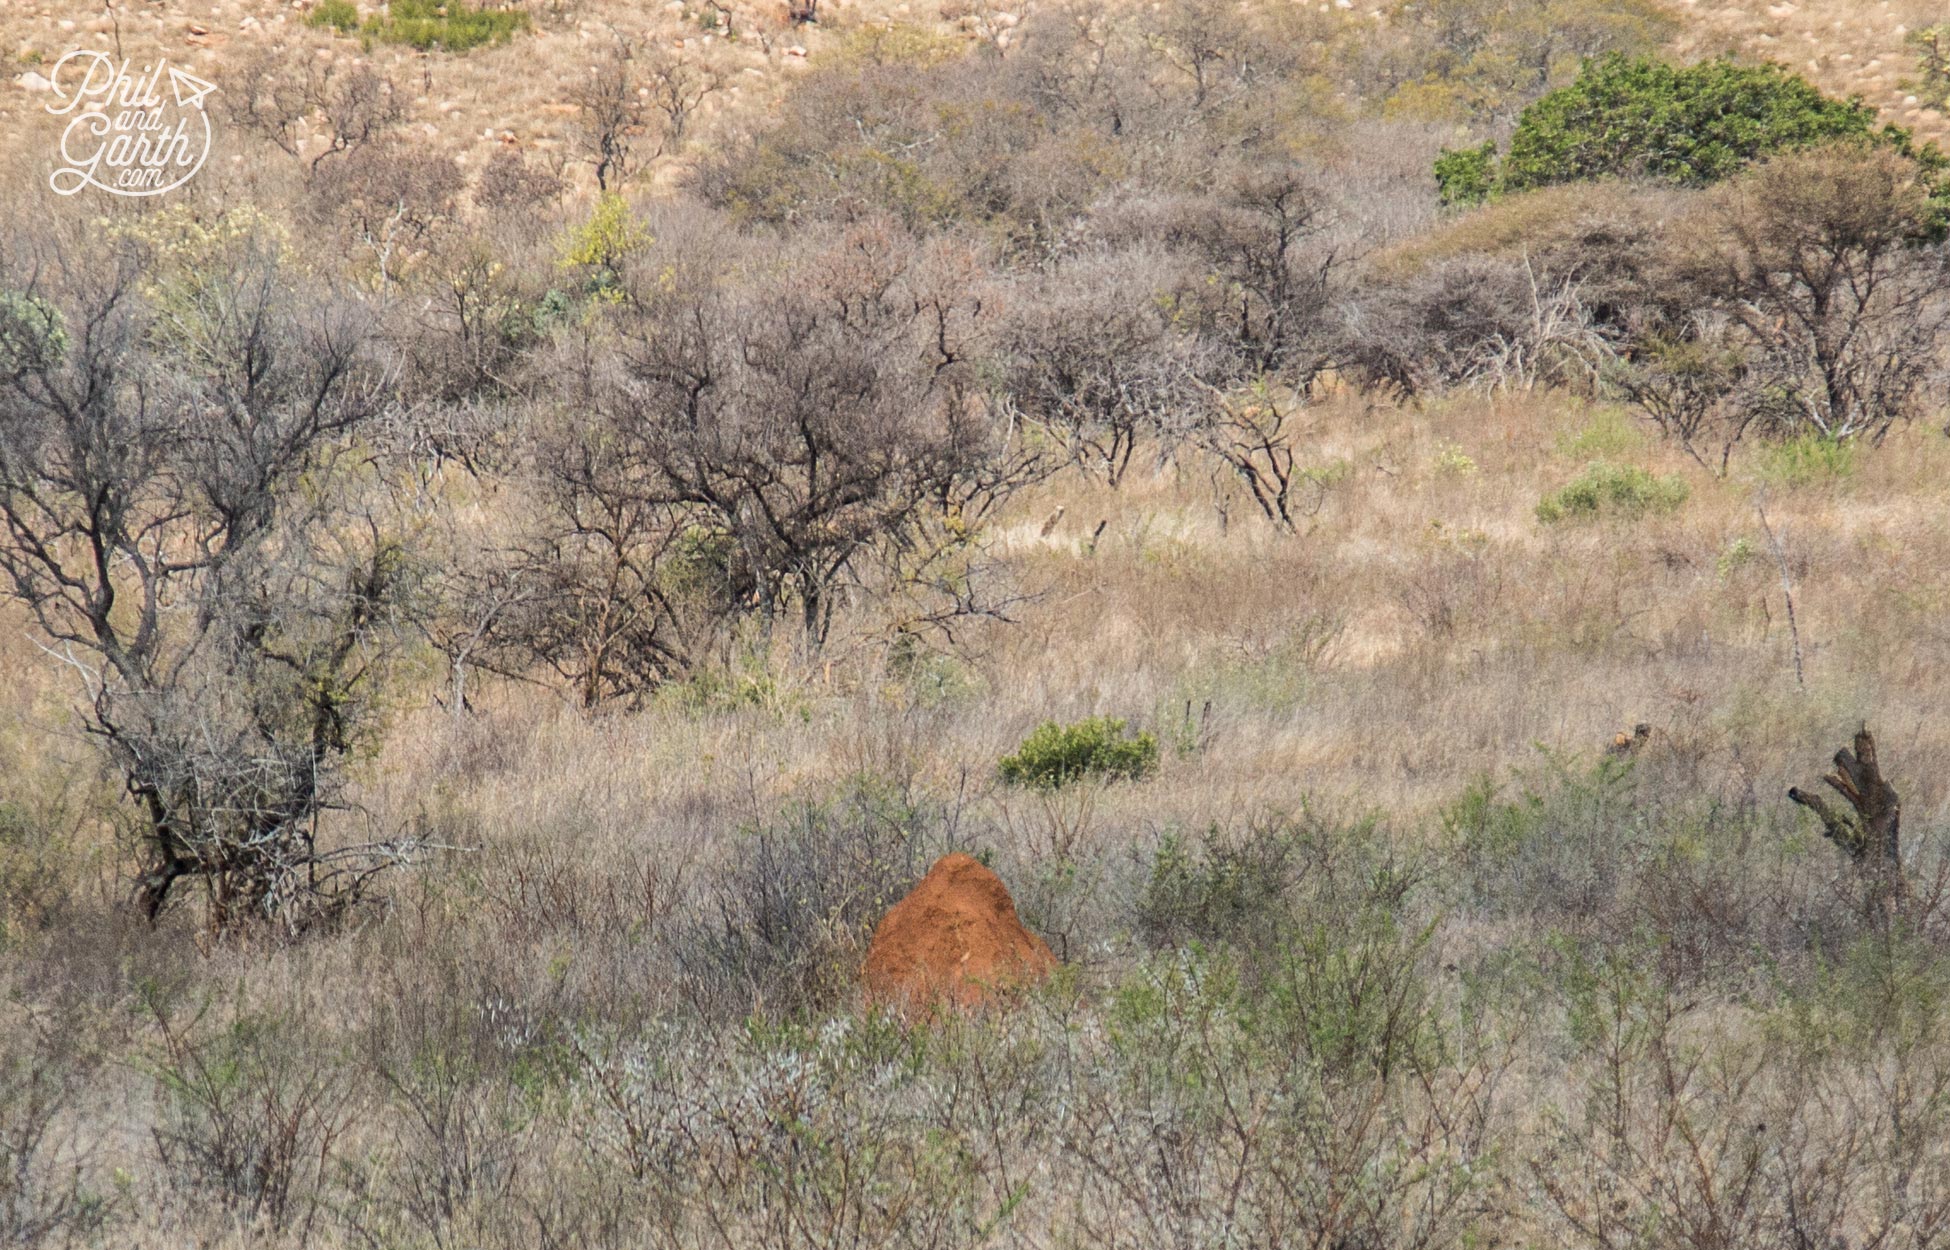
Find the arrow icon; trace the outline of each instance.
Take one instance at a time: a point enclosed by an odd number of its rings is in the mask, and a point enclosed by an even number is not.
[[[218,88],[214,85],[173,66],[168,71],[177,104],[182,107],[192,107],[201,108],[204,97]]]

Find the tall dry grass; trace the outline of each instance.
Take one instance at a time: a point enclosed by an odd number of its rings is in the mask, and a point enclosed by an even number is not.
[[[107,790],[64,721],[64,663],[7,630],[5,913],[5,1129],[22,1182],[0,1196],[55,1221],[36,1244],[211,1245],[1067,1244],[1083,1236],[1142,1246],[1300,1234],[1318,1203],[1278,1184],[1381,1176],[1369,1225],[1433,1247],[1488,1236],[1620,1245],[1577,1230],[1600,1195],[1635,1186],[1634,1211],[1704,1218],[1675,1122],[1709,1142],[1712,1178],[1737,1179],[1749,1156],[1735,1118],[1760,1099],[1792,1130],[1730,1222],[1745,1245],[1781,1244],[1780,1204],[1818,1197],[1811,1150],[1846,1159],[1841,1229],[1912,1228],[1943,1192],[1943,1159],[1892,1153],[1886,1127],[1950,1061],[1927,1033],[1935,937],[1865,930],[1842,862],[1785,800],[1863,718],[1877,729],[1923,881],[1940,855],[1950,730],[1941,715],[1947,440],[1915,427],[1841,476],[1792,480],[1756,450],[1718,482],[1613,410],[1542,391],[1393,408],[1335,399],[1317,409],[1306,455],[1328,482],[1298,534],[1276,533],[1191,463],[1139,474],[1117,493],[1066,478],[1014,503],[994,541],[1025,602],[956,649],[894,665],[861,628],[823,655],[752,658],[740,681],[669,693],[637,713],[588,716],[533,686],[487,686],[468,715],[439,706],[433,665],[360,775],[360,822],[416,829],[449,849],[394,879],[384,908],[304,944],[207,944],[182,915],[149,932],[125,918]],[[1071,970],[1025,1013],[915,1033],[862,1013],[851,980],[870,923],[934,855],[955,848],[989,856]],[[1043,806],[997,784],[994,763],[1038,721],[1125,716],[1166,744],[1155,778],[1103,788],[1058,849]],[[1673,514],[1544,526],[1534,505],[1596,458],[1686,476],[1691,496]],[[1238,1103],[1208,1103],[1148,1064],[1158,1053],[1242,1075]],[[1754,507],[1761,494],[1787,557],[1806,676],[1796,684],[1780,580]],[[1407,1015],[1346,1014],[1349,949]],[[1380,1036],[1417,1057],[1392,1073],[1316,1066]],[[1655,736],[1630,767],[1596,764],[1613,733],[1643,720]],[[1181,1125],[1177,1160],[1134,1148],[1163,1122]],[[1624,1080],[1623,1123],[1592,1119],[1590,1098]],[[1900,1171],[1920,1206],[1894,1214],[1875,1203]]]

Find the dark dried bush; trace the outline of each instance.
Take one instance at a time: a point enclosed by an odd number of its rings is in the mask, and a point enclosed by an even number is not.
[[[358,490],[358,437],[386,407],[387,370],[365,308],[295,276],[265,239],[244,235],[195,263],[160,258],[132,240],[99,252],[51,250],[14,258],[0,284],[20,283],[19,306],[49,312],[0,366],[0,571],[47,643],[70,655],[86,694],[77,714],[125,785],[136,821],[137,907],[154,918],[182,879],[202,886],[209,924],[220,930],[257,918],[293,930],[341,911],[396,849],[320,845],[319,816],[344,803],[343,762],[377,730],[376,701],[413,583],[411,563],[387,527],[384,502]]]
[[[936,843],[939,815],[928,798],[897,782],[865,775],[853,779],[829,800],[800,800],[775,821],[737,832],[722,866],[701,868],[688,917],[678,917],[677,957],[687,980],[687,994],[710,1014],[758,1010],[778,1015],[829,1010],[851,993],[873,928],[947,847]]]

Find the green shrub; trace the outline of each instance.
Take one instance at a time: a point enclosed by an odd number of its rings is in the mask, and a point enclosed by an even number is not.
[[[1791,487],[1839,481],[1853,475],[1858,463],[1858,443],[1853,440],[1839,440],[1816,432],[1768,445],[1760,456],[1756,470],[1764,480]]]
[[[1433,459],[1433,467],[1438,474],[1445,476],[1470,476],[1478,472],[1478,466],[1475,460],[1467,454],[1459,444],[1443,442],[1438,444]]]
[[[1486,200],[1495,189],[1498,157],[1496,142],[1488,141],[1479,147],[1456,150],[1444,148],[1433,166],[1441,202],[1444,206],[1475,204]]]
[[[1836,100],[1779,64],[1744,66],[1723,58],[1688,67],[1615,54],[1586,63],[1577,81],[1535,101],[1520,117],[1507,154],[1498,160],[1493,147],[1443,152],[1435,167],[1444,203],[1474,203],[1497,193],[1522,191],[1559,183],[1619,176],[1645,176],[1696,187],[1720,181],[1774,153],[1836,140],[1857,139],[1885,144],[1919,160],[1932,173],[1940,172],[1946,160],[1933,144],[1917,149],[1909,133],[1896,126],[1876,126],[1876,111],[1858,99]]]
[[[52,367],[65,355],[68,341],[63,316],[50,302],[36,295],[0,291],[0,377]]]
[[[531,24],[528,14],[517,10],[472,8],[461,0],[392,0],[387,15],[371,17],[359,28],[366,41],[403,44],[425,52],[436,47],[457,54],[483,45],[503,43]],[[341,15],[353,6],[343,0],[326,0],[310,20],[349,32],[351,25],[318,16],[328,8]]]
[[[1901,1054],[1934,1044],[1943,1036],[1946,1017],[1950,1017],[1950,963],[1939,945],[1917,933],[1901,930],[1857,938],[1835,957],[1818,963],[1799,983],[1789,983],[1768,1028],[1777,1041],[1804,1055],[1857,1055],[1886,1046]]]
[[[621,194],[612,191],[601,194],[588,220],[568,227],[558,241],[558,267],[564,271],[581,270],[587,275],[587,295],[612,302],[621,298],[621,274],[629,257],[654,243],[654,239]]]
[[[1636,801],[1631,762],[1609,757],[1593,763],[1546,755],[1542,773],[1524,778],[1513,794],[1487,774],[1471,783],[1441,814],[1441,822],[1464,871],[1472,904],[1493,912],[1526,915],[1560,913],[1589,916],[1608,906],[1648,847],[1659,841],[1654,814]]]
[[[1428,971],[1433,924],[1406,924],[1383,909],[1357,910],[1326,920],[1302,924],[1274,949],[1251,961],[1231,949],[1197,947],[1145,961],[1113,989],[1109,1017],[1111,1035],[1119,1047],[1186,1066],[1221,1060],[1220,1067],[1236,1069],[1264,1054],[1303,1059],[1307,1069],[1333,1081],[1387,1076],[1398,1071],[1428,1071],[1442,1061],[1443,1044],[1439,1003]],[[1189,1020],[1205,1022],[1208,1037],[1226,1037],[1238,1051],[1226,1056],[1171,1045]],[[1194,1065],[1176,1074],[1194,1089],[1219,1073],[1201,1072]]]
[[[1126,737],[1126,721],[1117,718],[1091,717],[1066,726],[1046,721],[1022,741],[1016,753],[1000,760],[999,774],[1006,783],[1040,790],[1056,790],[1087,778],[1138,780],[1156,771],[1160,751],[1155,736],[1145,731]]]
[[[307,24],[316,27],[328,27],[342,33],[349,33],[357,28],[360,20],[357,8],[350,0],[322,0],[306,18]]]
[[[1625,457],[1646,447],[1647,439],[1641,427],[1635,424],[1617,407],[1603,407],[1595,411],[1589,421],[1558,436],[1555,446],[1558,453],[1570,459],[1603,460]]]
[[[1309,1055],[1329,1074],[1347,1075],[1366,1070],[1386,1075],[1398,1069],[1425,1070],[1440,1062],[1442,1039],[1436,1023],[1437,1005],[1427,966],[1435,922],[1409,925],[1385,909],[1374,907],[1301,928],[1267,976],[1264,1020],[1276,1036],[1295,1036]]]
[[[1685,482],[1677,476],[1658,477],[1642,469],[1594,461],[1572,482],[1542,498],[1536,509],[1537,519],[1546,524],[1603,516],[1636,517],[1650,512],[1669,513],[1681,506],[1690,492]]]
[[[1721,581],[1727,581],[1740,569],[1757,563],[1761,559],[1759,550],[1755,543],[1745,535],[1734,539],[1716,559],[1716,571]]]

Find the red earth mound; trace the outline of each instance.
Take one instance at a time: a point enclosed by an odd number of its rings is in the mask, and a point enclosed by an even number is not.
[[[962,1006],[978,1005],[992,992],[1042,980],[1057,964],[1048,944],[1021,924],[1008,889],[992,871],[967,854],[953,853],[938,860],[921,882],[886,914],[874,933],[862,972],[870,996],[884,1001],[923,1002],[943,998]]]

